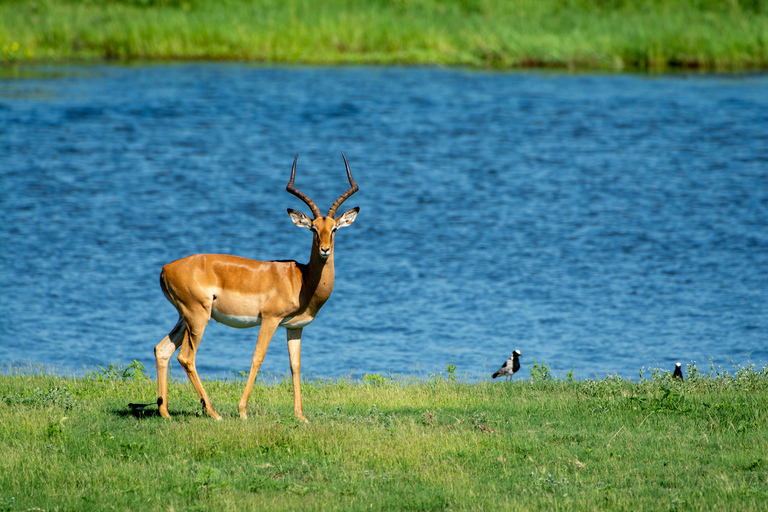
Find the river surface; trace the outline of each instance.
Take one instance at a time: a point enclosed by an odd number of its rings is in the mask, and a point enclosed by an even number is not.
[[[521,378],[528,378],[530,364],[546,362],[556,376],[592,378],[613,374],[636,379],[643,367],[672,370],[675,362],[695,362],[702,368],[768,362],[768,77],[760,75],[502,73],[458,69],[381,67],[280,67],[238,64],[183,63],[154,65],[30,66],[4,72],[0,86],[0,364],[41,364],[77,373],[114,363],[138,360],[155,376],[153,348],[176,323],[177,313],[164,297],[157,280],[162,265],[194,253],[227,253],[259,259],[309,260],[311,233],[292,224],[285,208],[309,209],[285,190],[294,156],[299,150],[296,184],[325,211],[348,186],[340,151],[345,152],[360,190],[338,210],[361,206],[356,222],[337,233],[334,294],[302,336],[302,371],[309,379],[391,373],[427,377],[453,363],[457,376],[484,380],[517,348],[523,352]],[[198,370],[210,378],[235,375],[249,368],[258,329],[235,329],[210,321],[197,356]],[[276,376],[289,371],[284,329],[278,329],[261,371]],[[174,356],[173,375],[184,375]]]

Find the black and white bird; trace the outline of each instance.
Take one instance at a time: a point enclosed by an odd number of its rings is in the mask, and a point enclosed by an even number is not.
[[[515,350],[510,358],[504,362],[504,363],[492,376],[494,379],[500,376],[511,377],[520,369],[520,365],[519,358],[522,354],[521,354],[520,350]]]
[[[680,362],[677,362],[675,368],[673,375],[673,378],[678,378],[676,379],[684,380]]]

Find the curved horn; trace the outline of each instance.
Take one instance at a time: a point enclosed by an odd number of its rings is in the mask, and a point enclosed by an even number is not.
[[[350,185],[350,188],[337,199],[333,204],[329,210],[328,217],[335,218],[336,211],[339,206],[348,198],[353,194],[359,190],[359,189],[352,176],[352,175],[346,158],[342,150],[342,156],[344,160],[345,166]]]
[[[319,218],[323,216],[322,215],[319,209],[309,197],[300,191],[293,187],[294,183],[296,166],[297,159],[299,153],[297,152],[293,163],[290,180],[288,186],[287,184],[286,190],[300,199],[308,205],[312,212],[315,218]]]

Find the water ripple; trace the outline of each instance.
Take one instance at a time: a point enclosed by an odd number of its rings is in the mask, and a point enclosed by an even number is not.
[[[164,65],[31,67],[22,79],[0,80],[0,304],[6,320],[0,324],[0,362],[29,360],[74,369],[136,359],[153,368],[153,347],[174,325],[176,315],[156,283],[162,264],[198,252],[231,253],[261,259],[308,259],[310,239],[289,222],[284,208],[304,206],[284,191],[292,157],[301,150],[296,184],[325,209],[345,187],[340,150],[345,152],[361,189],[348,203],[362,207],[357,222],[338,236],[337,281],[333,297],[303,336],[303,372],[324,377],[372,372],[429,374],[452,362],[473,378],[484,378],[516,348],[522,349],[524,376],[532,357],[583,378],[612,372],[633,377],[642,366],[672,368],[675,361],[768,361],[768,179],[768,80],[765,76],[647,75],[574,75],[538,72],[502,73],[422,68],[315,68],[186,63]],[[248,369],[257,331],[231,329],[211,322],[196,361],[201,372],[214,375]],[[281,374],[289,369],[283,335],[278,332],[263,370]]]

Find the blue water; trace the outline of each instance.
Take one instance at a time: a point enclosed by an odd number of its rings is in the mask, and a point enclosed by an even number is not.
[[[637,377],[641,367],[672,369],[675,361],[722,365],[768,362],[768,78],[764,75],[640,75],[527,72],[502,73],[439,68],[289,67],[191,63],[187,64],[24,67],[0,79],[0,364],[39,363],[78,372],[115,362],[142,361],[154,376],[153,348],[176,323],[176,313],[157,285],[161,265],[196,252],[228,253],[260,259],[308,259],[312,235],[292,225],[285,208],[308,209],[285,190],[294,154],[300,150],[296,184],[324,210],[347,186],[340,151],[345,151],[360,189],[341,209],[361,207],[357,222],[337,234],[335,292],[314,323],[303,330],[303,375],[323,378],[376,372],[428,376],[453,362],[460,376],[485,379],[516,349],[522,350],[523,378],[533,360],[549,364],[556,375]],[[200,372],[213,377],[249,369],[257,331],[234,329],[210,322],[196,360]],[[262,371],[280,375],[289,371],[284,330],[279,330],[271,345]]]

